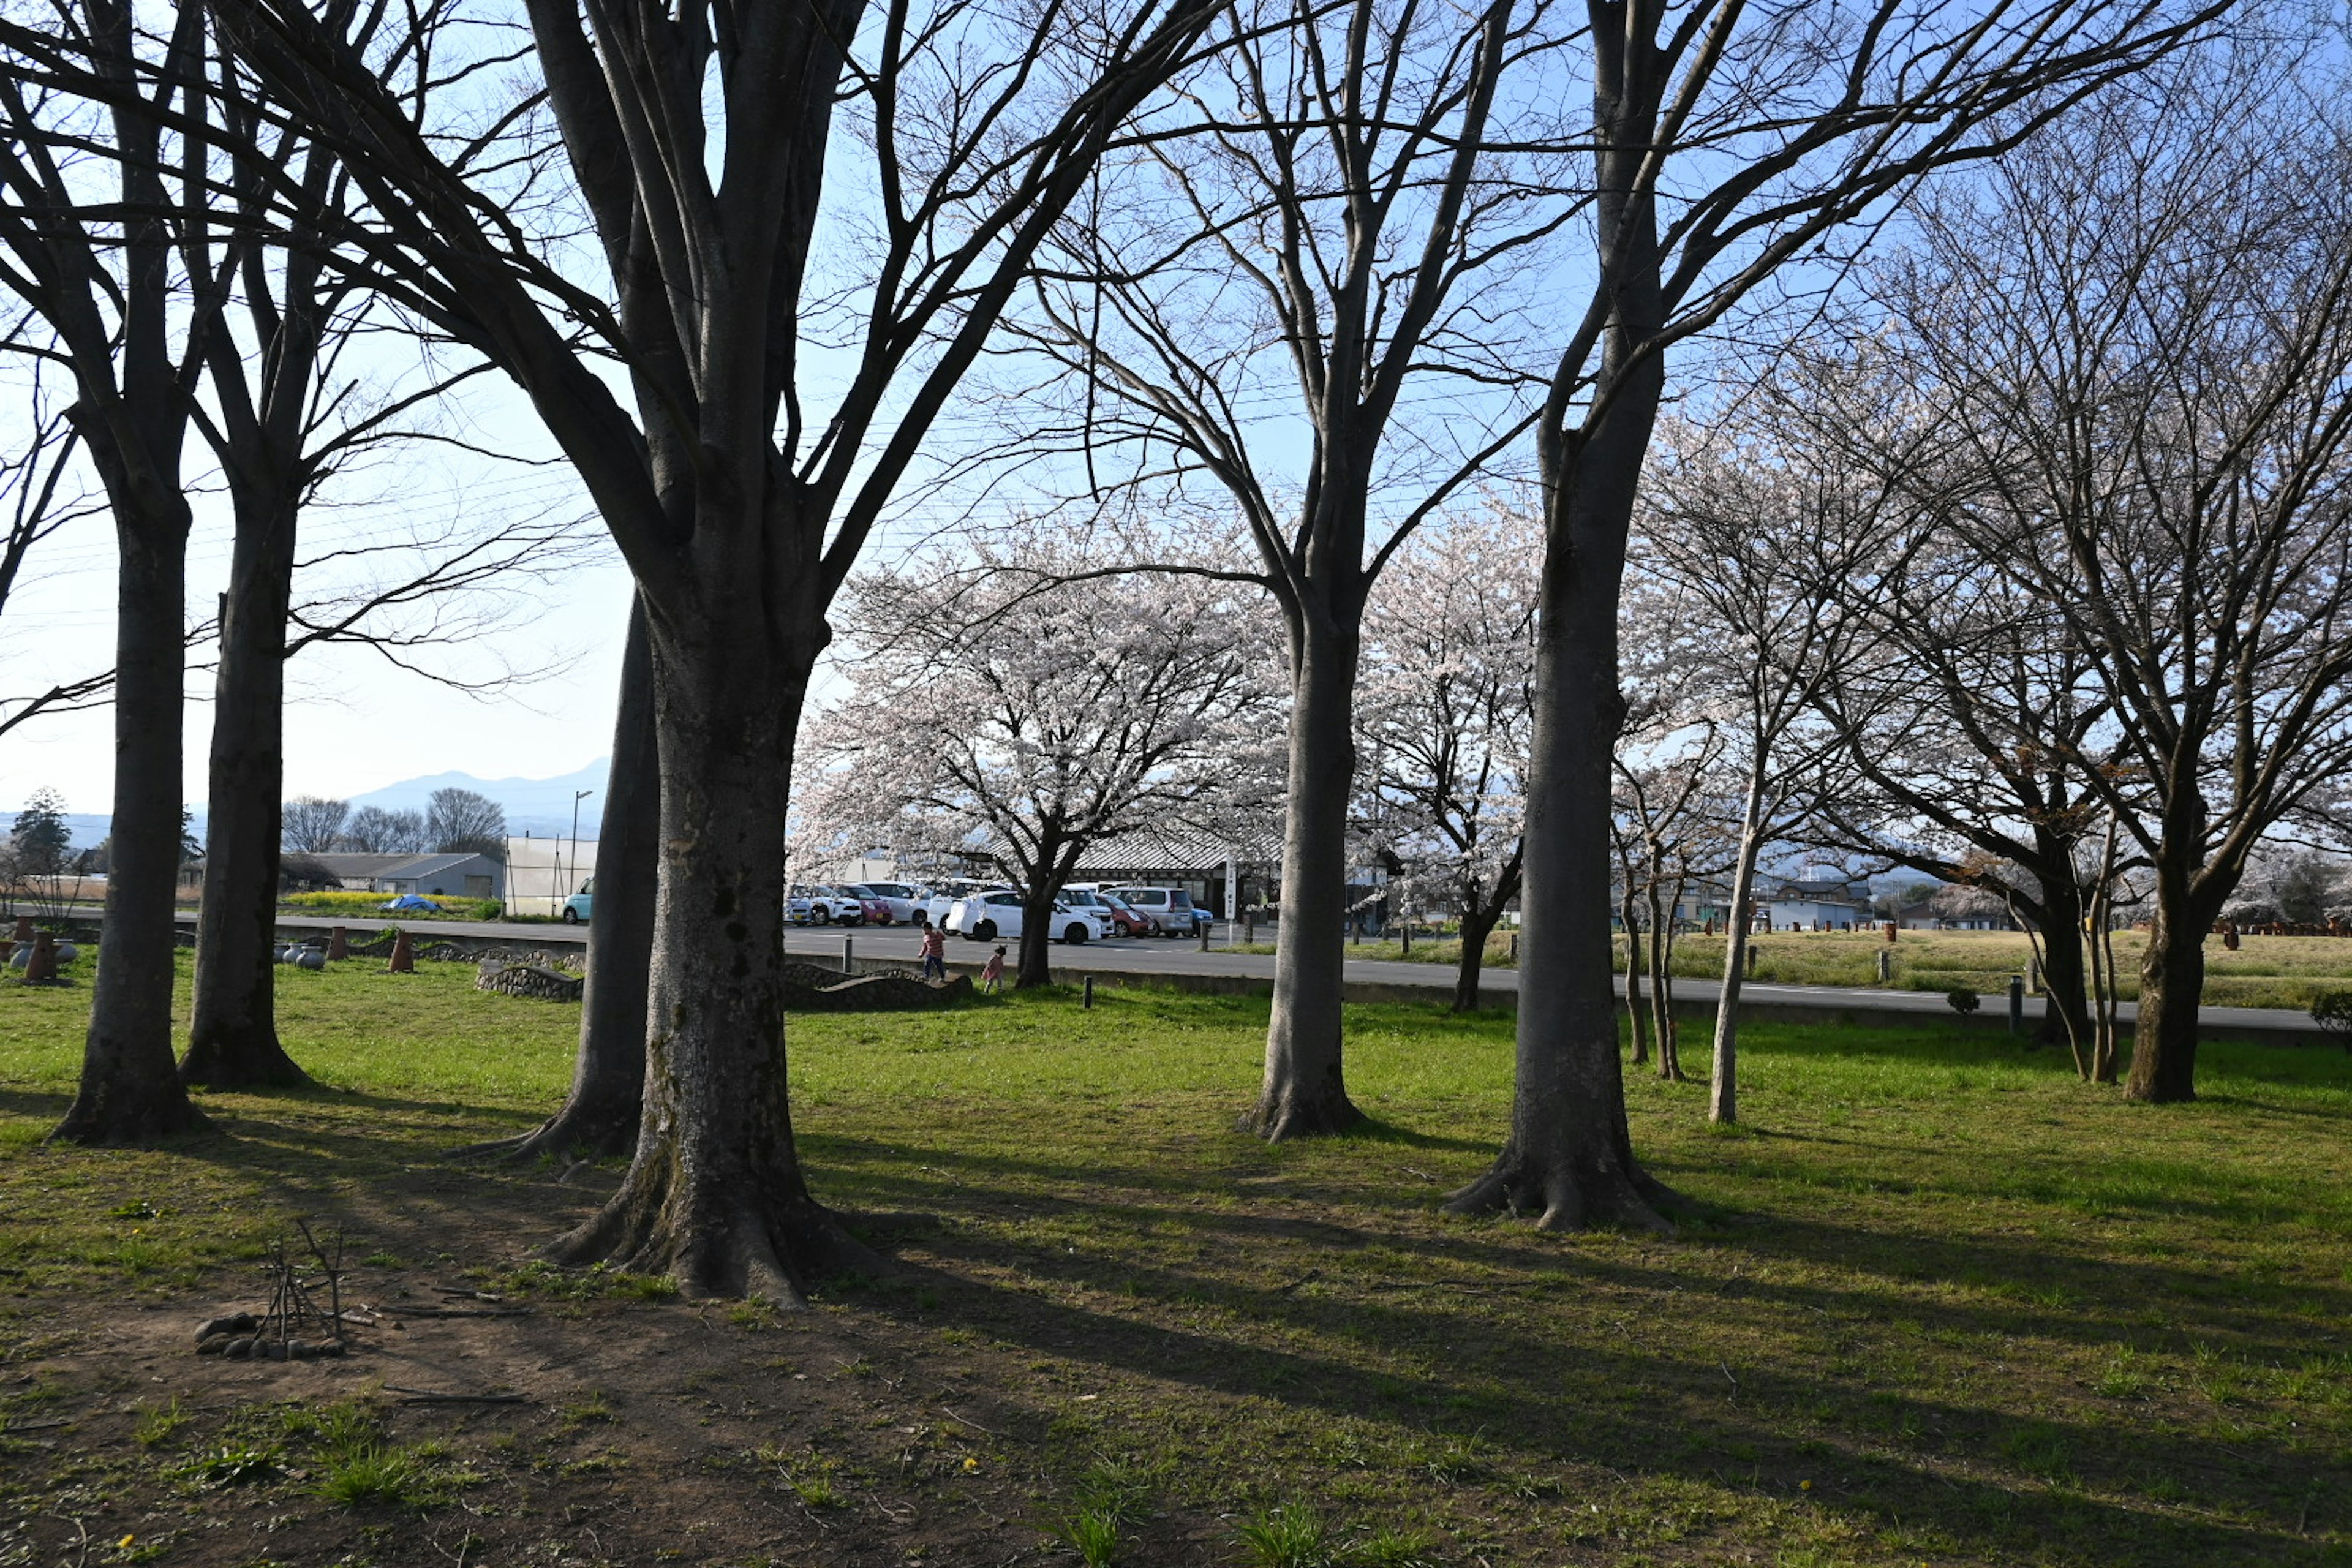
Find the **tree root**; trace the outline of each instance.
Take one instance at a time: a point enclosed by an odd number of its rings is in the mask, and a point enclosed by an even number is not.
[[[174,1079],[169,1094],[159,1091],[132,1097],[105,1094],[79,1096],[59,1125],[48,1134],[47,1142],[89,1147],[148,1147],[177,1138],[218,1133],[217,1126],[188,1101]]]
[[[218,1090],[314,1088],[314,1079],[287,1053],[272,1031],[266,1039],[230,1043],[216,1039],[194,1041],[177,1067],[182,1083]]]
[[[639,1135],[638,1108],[634,1100],[626,1112],[594,1112],[571,1102],[534,1130],[516,1136],[464,1146],[450,1152],[450,1159],[512,1164],[531,1163],[548,1155],[569,1161],[611,1157],[633,1151]]]
[[[1368,1120],[1341,1089],[1333,1094],[1310,1097],[1292,1092],[1268,1096],[1243,1122],[1244,1129],[1273,1143],[1298,1138],[1333,1135],[1352,1130]]]
[[[642,1177],[647,1163],[642,1159],[629,1180],[595,1215],[544,1250],[550,1260],[573,1266],[603,1261],[634,1272],[669,1276],[687,1299],[760,1299],[788,1310],[805,1308],[814,1283],[848,1268],[882,1272],[887,1261],[847,1232],[838,1216],[804,1194],[762,1204],[743,1200],[690,1205],[671,1190],[667,1177]]]
[[[1449,1196],[1444,1206],[1448,1213],[1465,1215],[1500,1213],[1534,1215],[1538,1228],[1560,1232],[1609,1227],[1674,1236],[1677,1230],[1670,1215],[1694,1213],[1696,1205],[1638,1169],[1575,1168],[1565,1161],[1543,1166],[1508,1148],[1485,1174]]]

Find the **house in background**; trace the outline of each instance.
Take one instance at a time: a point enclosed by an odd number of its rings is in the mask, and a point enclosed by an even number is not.
[[[595,870],[598,840],[525,836],[507,838],[505,877],[502,894],[509,914],[557,917],[565,900],[583,889]]]
[[[422,854],[328,853],[307,854],[300,858],[331,873],[343,890],[383,893],[388,896],[413,895],[499,899],[504,896],[506,868],[494,858],[468,852]]]
[[[1768,920],[1771,931],[1834,931],[1862,929],[1870,925],[1871,892],[1867,882],[1833,877],[1828,878],[1781,879],[1768,885],[1756,898],[1759,930]]]

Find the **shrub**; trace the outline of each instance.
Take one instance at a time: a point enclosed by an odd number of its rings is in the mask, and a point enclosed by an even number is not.
[[[1965,986],[1954,986],[1946,993],[1948,1003],[1954,1011],[1964,1016],[1972,1015],[1979,1010],[1979,999],[1978,994],[1971,988]]]
[[[2333,990],[2321,993],[2311,1005],[2309,1014],[2315,1024],[2344,1046],[2347,1053],[2352,1053],[2352,990]]]

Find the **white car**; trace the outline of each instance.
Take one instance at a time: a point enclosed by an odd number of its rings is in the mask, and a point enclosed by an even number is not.
[[[943,926],[950,910],[958,900],[975,893],[1002,889],[1003,885],[960,879],[950,879],[933,885],[926,889],[920,905],[933,926]]]
[[[859,924],[863,922],[863,908],[857,899],[842,895],[833,887],[823,885],[794,885],[790,888],[786,907],[786,918],[793,924]]]
[[[1075,910],[1083,910],[1096,917],[1105,935],[1121,935],[1119,921],[1111,903],[1100,892],[1090,887],[1066,887],[1057,899],[1057,902]]]
[[[1024,926],[1021,894],[1009,889],[971,895],[956,900],[946,917],[945,929],[972,941],[983,942],[1017,940]],[[1104,923],[1095,913],[1055,903],[1049,939],[1073,945],[1105,936]]]
[[[837,890],[864,900],[880,903],[887,908],[889,924],[910,922],[917,906],[916,896],[919,889],[908,885],[890,882],[870,882],[840,887]]]

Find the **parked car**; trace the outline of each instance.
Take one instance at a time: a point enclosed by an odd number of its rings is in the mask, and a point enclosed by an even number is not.
[[[1195,934],[1209,917],[1193,906],[1189,893],[1182,889],[1151,887],[1123,887],[1106,889],[1150,921],[1159,935],[1180,936]]]
[[[927,891],[923,905],[931,924],[942,927],[956,901],[971,894],[1002,888],[1004,884],[972,881],[969,879],[952,879],[933,885]]]
[[[1076,885],[1065,888],[1062,899],[1076,908],[1091,908],[1104,917],[1110,934],[1124,936],[1150,936],[1154,929],[1151,921],[1116,896],[1092,885]]]
[[[863,908],[857,900],[843,896],[835,888],[824,885],[794,885],[790,889],[786,905],[786,919],[793,924],[860,924],[864,917]]]
[[[592,917],[593,877],[583,881],[579,890],[565,900],[560,912],[563,923],[577,925],[590,921]]]
[[[876,923],[889,924],[911,921],[920,898],[927,891],[908,884],[890,882],[869,882],[840,889],[852,894],[871,904],[879,903],[885,911],[878,917],[869,913],[868,918]]]
[[[835,889],[841,897],[854,900],[860,906],[860,923],[885,927],[893,923],[893,911],[889,901],[866,884],[843,884]]]
[[[1024,922],[1021,893],[1011,889],[998,889],[959,899],[946,916],[945,929],[976,942],[1008,941],[1021,937]],[[1049,939],[1073,945],[1105,935],[1105,927],[1093,911],[1072,909],[1057,900],[1054,908]]]

